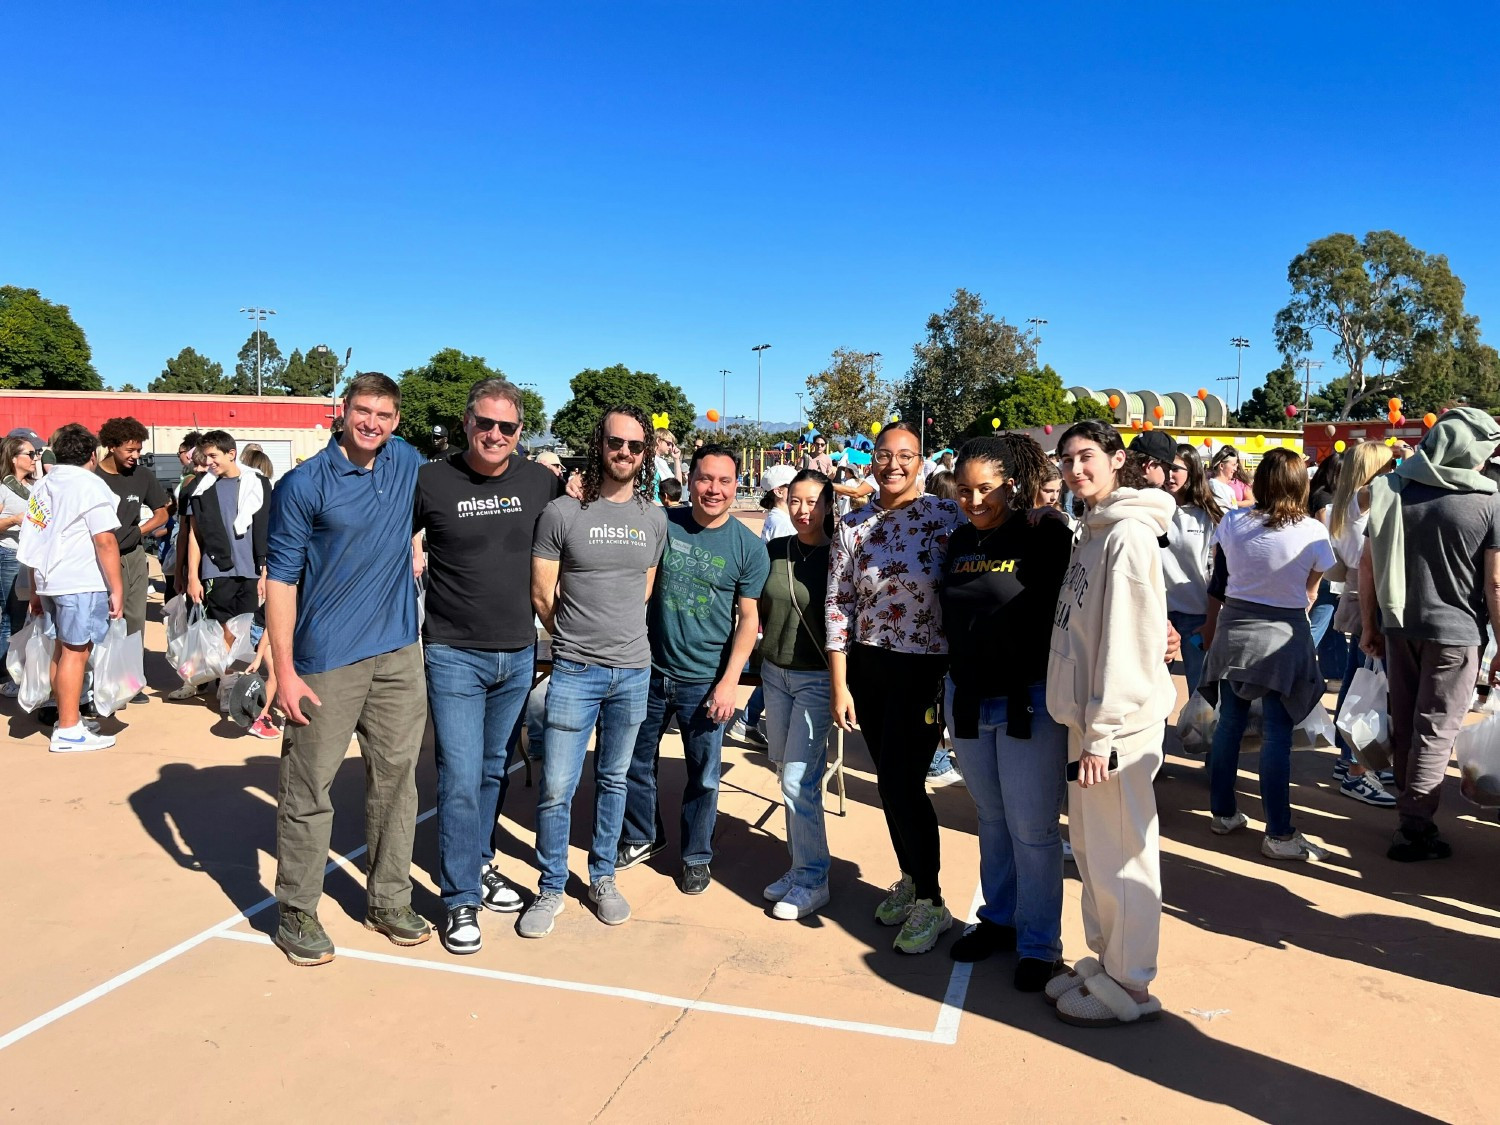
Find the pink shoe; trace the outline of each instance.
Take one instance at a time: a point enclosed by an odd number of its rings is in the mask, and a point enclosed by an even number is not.
[[[255,737],[268,740],[280,738],[282,732],[273,720],[267,715],[263,715],[256,718],[254,722],[247,728],[247,733]]]

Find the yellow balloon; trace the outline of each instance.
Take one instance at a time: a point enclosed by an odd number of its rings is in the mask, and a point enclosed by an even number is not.
[[[999,430],[1000,424],[998,418],[993,418],[991,424],[993,429]]]
[[[813,422],[809,421],[806,425],[807,432],[812,432],[815,430],[815,426]]]
[[[1396,439],[1393,437],[1389,437],[1385,439],[1385,444],[1389,447],[1393,447],[1396,443]]]
[[[890,418],[890,423],[898,423],[901,419],[900,413],[893,413]]]
[[[1333,449],[1334,448],[1335,452],[1342,453],[1346,451],[1346,443],[1342,439],[1335,441]]]
[[[878,436],[883,426],[877,422],[872,424],[871,431],[872,436]]]

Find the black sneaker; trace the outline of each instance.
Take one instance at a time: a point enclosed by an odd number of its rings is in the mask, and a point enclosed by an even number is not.
[[[369,908],[364,924],[367,929],[383,934],[394,944],[405,947],[418,945],[427,941],[431,935],[431,927],[428,922],[414,911],[409,905],[395,908]]]
[[[621,844],[618,849],[615,867],[617,871],[625,870],[648,860],[663,851],[666,846],[664,842],[655,842],[647,844]]]
[[[292,965],[302,967],[309,967],[324,964],[335,958],[335,947],[314,914],[310,914],[288,906],[281,906],[279,912],[280,918],[278,927],[273,936],[273,943],[283,951]]]
[[[1042,992],[1050,980],[1059,973],[1067,971],[1068,967],[1065,962],[1031,958],[1020,958],[1013,975],[1013,983],[1016,990],[1031,993]]]
[[[58,710],[55,705],[47,704],[37,709],[35,713],[40,727],[50,730],[56,727],[58,719]],[[96,718],[90,717],[84,709],[80,707],[80,723],[91,733],[96,734],[100,733],[100,723]]]
[[[479,951],[482,946],[482,936],[477,917],[477,907],[470,905],[462,905],[449,910],[440,936],[444,948],[450,953],[457,955],[471,954]]]
[[[522,898],[514,886],[494,866],[487,866],[481,876],[481,896],[484,907],[493,911],[504,913],[515,913],[520,911],[524,904]]]
[[[681,880],[680,886],[682,893],[692,895],[702,894],[712,882],[709,864],[690,864],[685,866]]]
[[[956,961],[970,963],[981,961],[995,953],[1011,951],[1016,948],[1017,935],[1015,928],[996,924],[984,918],[966,927],[962,934],[950,947],[950,957]]]
[[[1437,834],[1435,830],[1414,837],[1398,829],[1386,854],[1389,859],[1400,862],[1417,862],[1450,858],[1453,854],[1451,846]]]

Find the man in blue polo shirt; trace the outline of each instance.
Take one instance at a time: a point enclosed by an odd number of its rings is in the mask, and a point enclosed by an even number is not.
[[[276,894],[281,920],[273,939],[294,965],[311,966],[333,960],[334,946],[316,917],[332,833],[331,785],[356,732],[367,772],[366,835],[369,856],[365,926],[406,947],[428,940],[431,927],[411,909],[410,869],[417,807],[415,769],[428,715],[423,666],[418,640],[412,528],[413,497],[422,457],[412,446],[391,438],[400,418],[400,389],[382,373],[363,373],[354,378],[344,396],[344,428],[323,451],[291,470],[274,490],[268,540],[267,626],[278,682],[277,705],[289,719],[283,745],[278,802]]]

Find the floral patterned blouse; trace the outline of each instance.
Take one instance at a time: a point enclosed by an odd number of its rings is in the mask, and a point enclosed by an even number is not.
[[[904,508],[886,511],[873,501],[841,518],[834,537],[825,610],[827,649],[846,652],[852,642],[904,653],[947,653],[937,592],[951,534],[964,518],[956,503],[925,494]]]

